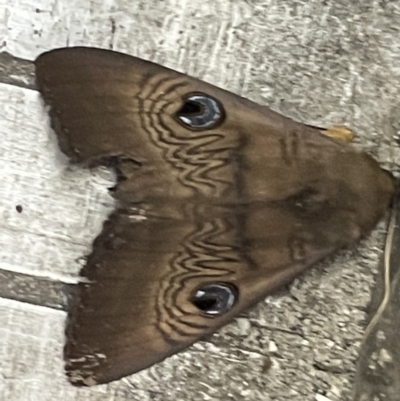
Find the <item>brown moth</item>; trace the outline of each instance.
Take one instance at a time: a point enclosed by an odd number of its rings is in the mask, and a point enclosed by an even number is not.
[[[80,274],[86,279],[79,284],[69,312],[65,350],[66,372],[74,385],[90,385],[109,382],[144,369],[185,348],[228,322],[239,313],[294,278],[307,268],[339,248],[352,244],[373,228],[388,206],[394,190],[394,179],[369,156],[346,143],[344,130],[324,130],[299,123],[243,98],[203,82],[147,61],[112,51],[89,48],[64,48],[42,54],[35,62],[38,88],[50,109],[51,120],[62,150],[74,162],[91,166],[112,161],[118,175],[118,182],[113,191],[118,206],[106,221]]]

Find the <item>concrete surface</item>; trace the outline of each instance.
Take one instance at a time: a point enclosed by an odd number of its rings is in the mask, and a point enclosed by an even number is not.
[[[65,380],[62,364],[64,309],[69,286],[75,282],[81,264],[113,203],[107,192],[113,181],[113,175],[105,169],[91,171],[69,167],[56,146],[53,133],[49,130],[47,115],[34,88],[31,60],[45,50],[68,45],[85,45],[112,48],[166,65],[240,94],[294,118],[315,125],[347,124],[358,133],[357,144],[373,155],[387,168],[397,173],[400,157],[396,137],[399,131],[400,53],[400,1],[288,0],[38,0],[33,3],[25,0],[0,0],[0,44],[2,52],[0,59],[0,203],[0,374],[0,401],[23,401],[184,400],[275,400],[279,401],[400,400],[398,371],[400,365],[396,342],[398,324],[396,307],[387,310],[384,347],[379,333],[360,348],[368,318],[368,306],[379,268],[386,226],[384,222],[356,248],[342,252],[306,274],[277,296],[270,298],[207,340],[145,371],[111,384],[88,389],[75,389]],[[370,367],[379,366],[378,375],[373,376]],[[394,293],[399,284],[393,280]]]

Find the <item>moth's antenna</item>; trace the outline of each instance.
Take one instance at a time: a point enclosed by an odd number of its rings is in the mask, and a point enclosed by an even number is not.
[[[393,242],[394,234],[396,226],[397,214],[397,204],[400,200],[399,193],[398,188],[396,194],[393,200],[390,217],[386,238],[384,250],[384,261],[383,265],[384,275],[384,295],[380,304],[377,310],[368,325],[365,331],[363,341],[364,343],[368,337],[371,333],[374,328],[385,310],[390,300],[391,294],[390,276],[391,270],[391,257],[393,246]]]
[[[384,314],[391,302],[392,290],[391,285],[392,275],[396,267],[400,260],[400,255],[396,248],[396,244],[399,240],[400,236],[399,228],[400,226],[397,221],[400,216],[400,187],[398,182],[396,191],[392,201],[391,210],[387,231],[384,249],[383,260],[381,259],[380,267],[383,263],[383,295],[378,307],[372,317],[365,330],[360,348],[359,359],[357,364],[355,381],[353,385],[353,394],[351,400],[356,401],[370,399],[374,392],[374,385],[368,386],[366,382],[370,369],[369,366],[369,361],[376,349],[376,340],[378,339],[371,336],[381,320],[382,315]]]

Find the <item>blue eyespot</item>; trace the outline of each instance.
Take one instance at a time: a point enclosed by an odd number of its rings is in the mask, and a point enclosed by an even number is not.
[[[217,284],[209,284],[199,287],[195,292],[191,300],[194,305],[202,312],[208,315],[220,315],[226,313],[232,308],[236,301],[238,296],[238,291],[232,284],[219,283]]]
[[[199,93],[190,95],[184,99],[184,102],[182,106],[176,114],[176,116],[182,125],[195,130],[210,129],[220,124],[224,118],[224,114],[222,105],[216,99],[204,94]]]

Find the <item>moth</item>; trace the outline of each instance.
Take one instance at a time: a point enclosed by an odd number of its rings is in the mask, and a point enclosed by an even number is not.
[[[153,63],[113,51],[91,48],[78,47],[57,49],[40,55],[35,62],[37,86],[49,108],[50,118],[61,149],[72,161],[89,167],[110,162],[117,172],[118,181],[112,192],[118,204],[94,242],[92,252],[80,274],[83,278],[71,303],[67,322],[64,354],[68,378],[74,385],[91,385],[109,382],[144,369],[182,350],[228,322],[238,314],[291,280],[307,268],[338,249],[352,244],[374,227],[389,205],[395,186],[393,177],[381,168],[373,158],[348,144],[344,129],[321,129],[293,121],[265,107],[201,81]]]

